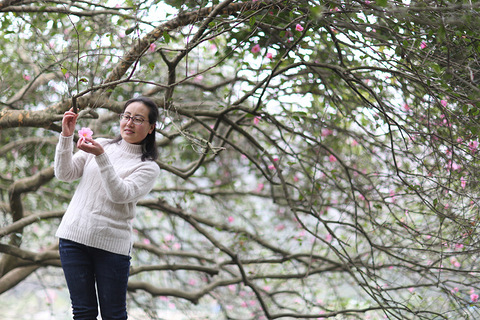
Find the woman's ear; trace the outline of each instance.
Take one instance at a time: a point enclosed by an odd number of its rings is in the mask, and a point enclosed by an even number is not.
[[[150,134],[154,131],[156,126],[154,125],[156,124],[151,124],[150,127],[150,129],[148,133]]]

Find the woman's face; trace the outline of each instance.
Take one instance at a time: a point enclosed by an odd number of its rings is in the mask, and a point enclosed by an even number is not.
[[[124,115],[134,118],[145,120],[140,124],[134,124],[133,118],[126,121],[123,118],[120,122],[120,132],[123,139],[127,142],[133,144],[140,144],[144,140],[146,136],[154,130],[155,126],[154,124],[150,124],[148,120],[149,108],[139,101],[136,101],[129,104],[124,111]]]

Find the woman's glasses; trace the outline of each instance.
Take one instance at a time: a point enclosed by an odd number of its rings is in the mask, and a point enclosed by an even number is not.
[[[133,117],[127,114],[122,113],[122,114],[119,115],[120,121],[129,122],[127,121],[132,120],[133,124],[137,125],[141,125],[145,120],[144,118],[136,116]]]

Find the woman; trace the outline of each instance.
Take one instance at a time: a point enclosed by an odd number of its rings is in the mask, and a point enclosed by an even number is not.
[[[147,98],[141,97],[128,100],[120,117],[120,136],[113,140],[102,139],[94,140],[89,137],[80,137],[77,143],[79,151],[73,155],[73,137],[77,116],[72,110],[65,112],[62,122],[62,130],[56,150],[55,159],[55,175],[59,180],[68,182],[81,178],[78,186],[66,211],[56,234],[59,238],[59,252],[72,303],[74,319],[96,319],[98,314],[97,291],[102,320],[119,319],[127,319],[126,304],[126,293],[129,274],[132,228],[132,220],[135,216],[136,202],[150,192],[159,174],[159,167],[154,161],[158,155],[155,140],[155,124],[158,118],[158,108],[154,102]]]

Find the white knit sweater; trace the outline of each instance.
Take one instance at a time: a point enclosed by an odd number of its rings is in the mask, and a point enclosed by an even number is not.
[[[98,139],[106,151],[101,155],[97,156],[81,151],[73,154],[73,136],[68,137],[60,136],[55,155],[55,175],[59,180],[69,182],[81,178],[80,182],[63,217],[56,234],[57,237],[74,241],[89,246],[124,255],[129,255],[132,245],[132,221],[135,216],[135,209],[137,201],[151,191],[160,171],[158,165],[153,161],[141,161],[142,150],[140,145],[130,144],[122,140],[118,143],[108,144],[108,139]]]

